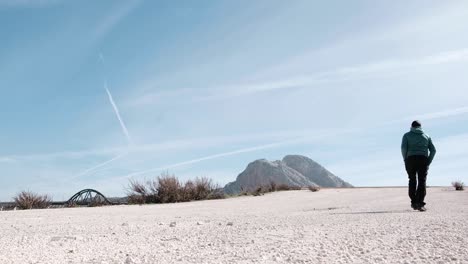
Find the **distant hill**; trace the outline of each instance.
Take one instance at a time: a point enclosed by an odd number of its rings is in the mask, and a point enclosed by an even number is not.
[[[307,157],[299,155],[287,155],[282,160],[272,161],[262,159],[251,162],[243,172],[237,176],[236,181],[229,183],[224,187],[224,191],[229,194],[241,193],[241,189],[248,191],[252,191],[259,186],[268,186],[272,181],[278,184],[285,184],[291,186],[305,187],[309,186],[332,187],[354,187],[333,174],[318,163]]]

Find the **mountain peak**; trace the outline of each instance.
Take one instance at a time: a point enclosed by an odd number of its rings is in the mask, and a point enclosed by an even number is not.
[[[282,160],[270,161],[263,159],[256,160],[250,163],[244,171],[238,175],[236,181],[230,183],[225,186],[225,193],[238,193],[242,190],[252,191],[260,186],[266,186],[273,182],[277,184],[285,184],[290,186],[303,187],[311,186],[332,187],[351,187],[353,186],[333,174],[322,166],[308,157],[300,155],[287,155]]]

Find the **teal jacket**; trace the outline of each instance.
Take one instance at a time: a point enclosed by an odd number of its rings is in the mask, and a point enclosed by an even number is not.
[[[432,139],[426,134],[425,134],[421,128],[411,128],[411,131],[406,133],[403,137],[401,147],[402,155],[405,160],[410,156],[419,155],[427,156],[429,160],[429,164],[431,164],[433,160],[436,153],[436,149],[432,142]]]

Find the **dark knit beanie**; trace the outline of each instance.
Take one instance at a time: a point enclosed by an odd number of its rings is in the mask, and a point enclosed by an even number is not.
[[[411,126],[414,128],[418,128],[421,127],[421,123],[419,121],[415,120],[416,121],[413,121]]]

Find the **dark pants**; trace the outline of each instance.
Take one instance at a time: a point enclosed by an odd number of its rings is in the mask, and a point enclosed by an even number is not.
[[[408,174],[409,180],[408,188],[409,194],[409,198],[410,196],[412,206],[417,207],[421,207],[425,205],[424,199],[426,195],[426,181],[428,169],[428,158],[424,156],[410,156],[405,160],[405,164],[406,170]]]

